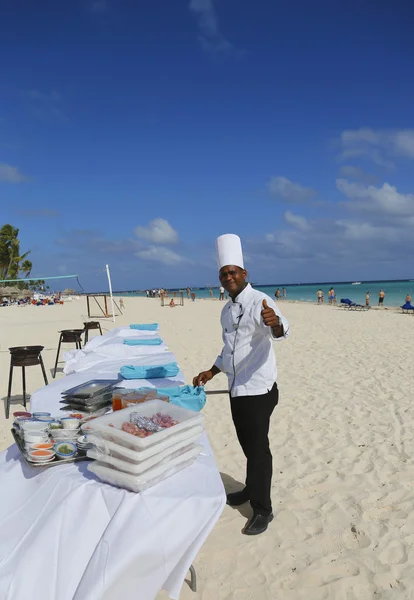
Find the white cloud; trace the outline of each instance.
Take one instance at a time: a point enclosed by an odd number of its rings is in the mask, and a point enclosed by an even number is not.
[[[298,229],[304,231],[310,230],[310,226],[306,218],[302,216],[293,214],[291,211],[286,211],[284,214],[285,221],[293,226]]]
[[[384,226],[378,226],[368,222],[361,222],[349,220],[339,220],[335,223],[343,229],[343,238],[354,241],[369,241],[374,242],[378,240],[397,242],[399,238],[400,234],[399,230],[397,228]]]
[[[267,242],[271,242],[275,241],[275,235],[271,233],[267,233],[269,234],[265,234],[265,239]]]
[[[19,183],[29,180],[24,174],[23,175],[17,167],[9,165],[5,163],[0,163],[0,181],[11,183]]]
[[[268,184],[269,191],[275,196],[280,197],[289,202],[304,202],[315,196],[316,192],[311,188],[307,188],[297,183],[295,183],[286,178],[281,176],[272,177]]]
[[[176,266],[187,263],[188,264],[192,262],[192,261],[167,248],[158,246],[149,246],[149,247],[138,252],[135,255],[139,258],[146,261],[157,262],[170,266]]]
[[[405,130],[396,132],[395,137],[395,146],[397,151],[403,155],[410,158],[414,158],[414,130]]]
[[[135,230],[136,235],[140,238],[151,242],[155,244],[174,244],[178,242],[178,234],[168,222],[167,220],[160,218],[156,218],[149,223],[146,227],[138,226]]]
[[[383,216],[410,217],[414,217],[414,194],[400,194],[394,186],[384,183],[382,187],[378,188],[374,186],[366,186],[360,183],[351,183],[344,179],[337,179],[336,183],[337,189],[343,193],[349,200],[345,205],[352,210],[371,212],[378,217]]]
[[[392,168],[394,164],[393,160],[397,157],[402,157],[410,159],[414,159],[414,129],[390,130],[374,130],[366,127],[354,130],[346,130],[342,132],[340,137],[341,153],[340,158],[344,159],[360,157],[369,159],[376,164],[383,167]]]
[[[373,184],[377,182],[377,177],[371,174],[366,172],[358,166],[348,165],[343,165],[340,169],[340,175],[345,178],[349,178],[358,180],[368,184]]]
[[[218,52],[226,52],[234,50],[233,45],[221,34],[219,27],[218,19],[213,0],[191,0],[189,4],[189,9],[196,17],[200,32],[199,36],[199,40],[204,50]]]

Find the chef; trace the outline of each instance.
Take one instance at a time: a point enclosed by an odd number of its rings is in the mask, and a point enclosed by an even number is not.
[[[273,518],[271,499],[272,457],[269,446],[268,434],[271,415],[278,402],[277,374],[276,363],[272,342],[286,338],[289,333],[289,325],[272,299],[264,293],[253,289],[246,280],[247,273],[244,267],[241,239],[236,235],[226,234],[219,237],[216,242],[217,256],[220,282],[231,297],[221,312],[222,335],[224,344],[222,351],[211,368],[193,378],[193,386],[204,385],[220,372],[227,374],[232,416],[238,439],[247,460],[247,471],[245,487],[240,491],[226,495],[229,506],[239,506],[249,501],[254,512],[242,532],[247,535],[256,535],[264,532]]]

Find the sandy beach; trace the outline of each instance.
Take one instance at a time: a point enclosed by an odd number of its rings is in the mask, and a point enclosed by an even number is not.
[[[414,418],[410,408],[413,386],[411,353],[414,317],[387,310],[349,312],[333,306],[280,302],[281,309],[290,321],[292,334],[287,341],[275,344],[279,374],[280,403],[273,415],[270,434],[274,472],[272,493],[275,518],[266,534],[249,539],[240,533],[249,514],[248,504],[236,510],[228,506],[196,559],[199,591],[195,594],[184,584],[181,600],[386,600],[414,599]],[[158,321],[161,326],[161,334],[190,382],[199,371],[210,367],[221,347],[220,312],[222,305],[219,301],[201,300],[171,309],[161,308],[159,300],[127,297],[125,314],[115,321],[100,319],[104,331],[123,324]],[[53,307],[13,307],[0,309],[0,364],[3,402],[7,393],[10,346],[43,344],[43,358],[49,380],[54,363],[60,329],[80,328],[86,319],[86,301],[82,299]],[[225,376],[219,375],[206,389],[224,392],[208,396],[205,412],[207,432],[227,491],[236,491],[244,480],[245,461],[237,441],[230,415]],[[27,368],[27,387],[29,394],[44,385],[40,367]],[[0,451],[11,445],[10,421],[6,421],[3,408],[0,415]],[[21,372],[15,368],[12,411],[21,410]],[[62,377],[63,361],[56,377]],[[159,600],[168,598],[165,593],[159,593]]]

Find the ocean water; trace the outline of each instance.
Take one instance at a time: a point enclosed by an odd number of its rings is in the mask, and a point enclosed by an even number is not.
[[[317,283],[301,285],[285,285],[288,300],[292,300],[306,302],[317,302],[316,292],[320,287],[324,293],[324,301],[328,303],[328,291],[331,286],[335,289],[338,305],[341,298],[348,298],[357,303],[365,304],[365,295],[368,290],[371,295],[371,305],[375,306],[378,302],[378,294],[381,288],[385,293],[384,306],[391,306],[389,307],[401,306],[405,301],[405,297],[408,292],[414,297],[414,280],[410,281],[380,281],[362,282],[358,286],[351,283]],[[254,284],[255,288],[273,297],[278,286],[281,292],[284,284],[266,285],[258,285]],[[210,298],[209,288],[191,288],[195,292],[197,298]],[[129,296],[145,296],[146,294],[142,292],[114,292],[114,295],[126,297]],[[219,288],[212,288],[215,299],[219,297]],[[186,292],[183,297],[186,299]]]

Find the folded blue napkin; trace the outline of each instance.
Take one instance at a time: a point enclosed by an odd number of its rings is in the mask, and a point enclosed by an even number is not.
[[[203,387],[195,387],[189,385],[181,386],[167,388],[156,388],[157,393],[169,396],[171,403],[189,410],[200,411],[204,406],[206,402],[206,394]],[[153,388],[140,388],[140,390],[149,390]]]
[[[151,324],[131,324],[129,327],[132,329],[146,331],[156,331],[160,328],[158,323],[153,323]]]
[[[163,340],[161,338],[157,338],[152,338],[144,339],[140,338],[136,339],[134,338],[124,339],[124,345],[133,346],[147,346],[158,345],[162,344]]]
[[[172,362],[164,365],[154,366],[123,366],[120,370],[120,375],[126,379],[141,379],[164,378],[176,376],[179,372],[179,368],[176,362]]]

